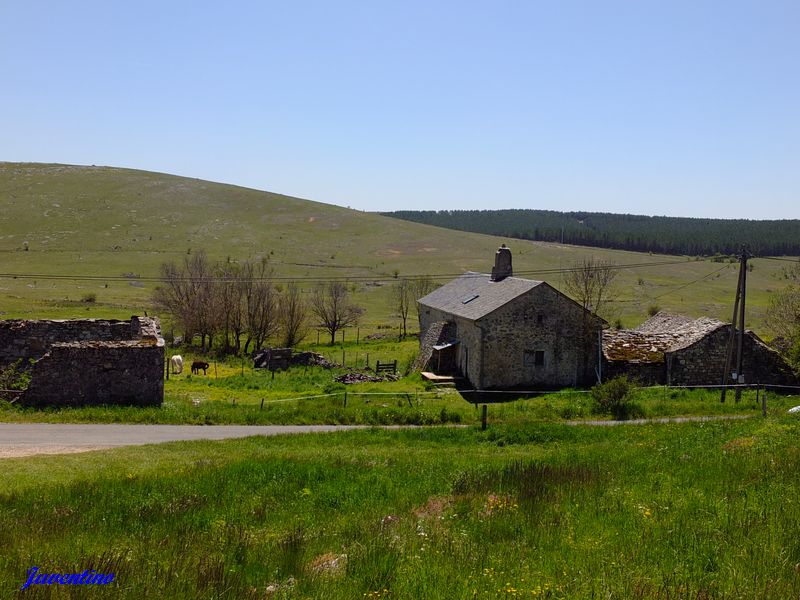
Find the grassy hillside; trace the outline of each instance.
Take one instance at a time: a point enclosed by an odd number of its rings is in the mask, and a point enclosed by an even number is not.
[[[622,264],[667,262],[671,264],[624,270],[619,278],[622,290],[618,306],[625,325],[633,325],[643,320],[651,304],[696,316],[707,315],[729,319],[737,277],[736,265],[646,254],[516,240],[459,232],[261,191],[162,174],[125,169],[44,164],[0,163],[0,314],[5,317],[126,316],[149,309],[153,281],[109,279],[126,274],[157,277],[162,261],[181,261],[189,253],[203,249],[215,260],[268,257],[277,276],[307,280],[322,277],[350,277],[359,299],[367,307],[367,325],[397,324],[389,304],[388,284],[391,277],[430,274],[446,279],[467,270],[490,270],[495,249],[503,241],[513,249],[515,272],[561,286],[560,275],[535,273],[539,270],[562,268],[590,254]],[[789,263],[757,259],[747,287],[749,319],[758,330],[769,292],[785,285],[780,270]],[[57,275],[99,276],[100,280],[51,279]],[[49,278],[13,278],[13,274],[42,274]],[[80,302],[89,292],[97,295],[96,303]],[[688,285],[718,270],[707,279]]]

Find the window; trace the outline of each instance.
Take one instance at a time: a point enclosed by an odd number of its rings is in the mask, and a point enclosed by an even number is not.
[[[544,366],[545,362],[545,350],[536,350],[534,351],[528,350],[523,353],[523,362],[524,366],[528,367],[535,366]]]
[[[538,314],[537,315],[537,324],[543,324],[544,320],[544,315],[540,313]]]

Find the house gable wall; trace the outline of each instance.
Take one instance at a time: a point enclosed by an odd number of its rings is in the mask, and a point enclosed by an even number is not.
[[[480,327],[484,330],[483,365],[483,388],[518,387],[530,387],[536,389],[583,385],[591,382],[597,362],[597,336],[593,333],[589,344],[586,369],[584,369],[583,328],[583,309],[545,283],[518,297],[479,321]]]

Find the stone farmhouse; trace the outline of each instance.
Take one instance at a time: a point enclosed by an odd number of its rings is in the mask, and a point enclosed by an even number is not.
[[[165,362],[165,349],[158,319],[134,316],[128,321],[92,319],[57,320],[0,320],[0,369],[21,361],[21,368],[31,368],[31,381],[20,402],[28,406],[68,406],[102,404],[158,406],[163,402]]]
[[[697,385],[719,385],[722,381],[732,328],[731,324],[705,317],[697,319],[666,312],[660,312],[635,329],[603,332],[603,379],[625,374],[643,384],[692,386]],[[793,385],[798,382],[790,367],[777,352],[768,346],[751,331],[746,331],[743,346],[743,374],[746,382],[779,385]]]
[[[544,282],[513,277],[511,250],[504,245],[495,254],[495,266],[490,274],[468,272],[418,300],[419,309],[421,349],[417,364],[419,368],[439,374],[456,374],[467,380],[473,388],[480,390],[511,388],[535,390],[588,385],[595,382],[599,358],[599,333],[605,322],[590,313],[574,301]]]

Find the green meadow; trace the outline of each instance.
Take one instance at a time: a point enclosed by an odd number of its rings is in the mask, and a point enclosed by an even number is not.
[[[393,431],[378,430],[209,442],[186,442],[64,456],[4,460],[0,478],[0,587],[3,597],[34,598],[524,598],[797,598],[800,593],[800,423],[796,418],[772,417],[738,421],[614,427],[577,427],[555,424],[501,425],[482,433],[479,428],[433,428]],[[114,582],[105,586],[34,585],[20,591],[32,566],[46,573],[81,573],[88,569],[114,574]]]

